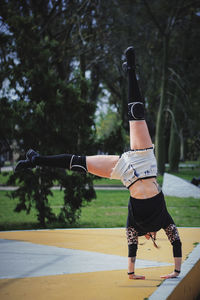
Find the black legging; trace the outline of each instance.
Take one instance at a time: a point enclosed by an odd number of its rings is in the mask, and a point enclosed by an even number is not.
[[[173,249],[173,256],[176,257],[182,257],[182,246],[178,230],[175,224],[171,224],[166,227],[168,228],[163,228],[169,240],[172,245]],[[126,227],[126,232],[128,244],[128,251],[129,249],[128,257],[135,257],[137,252],[138,244],[138,234],[137,230],[133,227],[128,227],[127,229]]]

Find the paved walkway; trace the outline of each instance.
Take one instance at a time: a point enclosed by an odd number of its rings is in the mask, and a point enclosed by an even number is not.
[[[5,300],[45,299],[96,300],[106,300],[143,299],[148,297],[157,290],[158,286],[162,283],[160,276],[173,270],[173,259],[171,246],[167,239],[163,230],[158,232],[158,238],[157,242],[160,247],[159,250],[153,247],[152,242],[146,240],[143,236],[139,240],[138,259],[136,269],[137,274],[145,274],[146,280],[136,281],[127,279],[127,249],[125,231],[122,227],[117,229],[74,229],[0,232],[0,299]],[[200,243],[200,228],[179,228],[180,233],[183,245],[183,261],[194,248],[194,243]]]
[[[164,173],[162,189],[164,194],[168,196],[174,196],[184,198],[188,197],[199,198],[200,200],[200,188],[181,178],[168,173]]]

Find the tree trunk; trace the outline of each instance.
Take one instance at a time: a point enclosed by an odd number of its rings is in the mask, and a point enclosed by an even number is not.
[[[184,161],[185,159],[185,147],[184,140],[183,131],[183,127],[180,131],[180,161]]]
[[[37,202],[38,214],[38,218],[40,225],[42,228],[46,228],[45,217],[45,208],[44,197],[42,191],[42,178],[40,174],[38,179],[39,183],[39,186]]]
[[[161,92],[159,110],[158,108],[156,127],[155,148],[158,167],[158,172],[159,174],[163,174],[165,170],[165,141],[164,130],[165,126],[164,113],[164,109],[166,101],[166,95],[168,78],[167,74],[168,62],[168,47],[169,43],[167,34],[166,36],[165,34],[163,37],[163,52],[162,71]]]
[[[170,133],[169,152],[168,151],[169,161],[169,167],[171,172],[178,172],[179,163],[180,155],[180,139],[178,131],[177,122],[178,124],[178,120],[177,101],[177,91],[175,91],[175,95],[174,99],[172,116]]]

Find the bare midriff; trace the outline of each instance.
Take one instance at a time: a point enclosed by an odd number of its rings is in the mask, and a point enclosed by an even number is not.
[[[138,199],[144,199],[151,198],[158,194],[160,192],[160,188],[156,180],[156,178],[150,178],[148,179],[144,178],[146,179],[141,179],[135,182],[129,189],[131,197]]]

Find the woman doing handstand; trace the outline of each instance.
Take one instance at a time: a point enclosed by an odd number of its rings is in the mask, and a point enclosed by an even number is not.
[[[137,80],[135,72],[135,52],[133,47],[129,47],[125,52],[126,60],[124,64],[128,75],[128,113],[130,129],[130,151],[124,153],[120,156],[116,155],[106,155],[80,156],[68,154],[64,154],[49,156],[42,156],[33,150],[29,150],[26,155],[26,160],[19,161],[16,167],[16,171],[28,168],[33,168],[37,166],[45,166],[65,168],[70,170],[87,172],[102,177],[114,179],[120,179],[129,190],[130,194],[130,198],[128,206],[128,214],[126,230],[128,245],[128,275],[130,279],[145,279],[145,276],[137,275],[134,273],[136,256],[138,243],[138,236],[144,235],[148,238],[151,237],[155,242],[156,232],[161,229],[164,229],[169,240],[172,245],[175,267],[173,272],[161,277],[166,278],[173,278],[178,276],[180,272],[182,256],[181,243],[178,231],[174,222],[167,210],[163,194],[156,180],[157,172],[157,165],[152,142],[144,116],[144,106]]]

